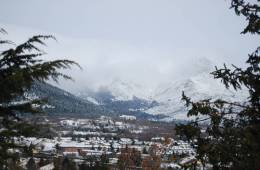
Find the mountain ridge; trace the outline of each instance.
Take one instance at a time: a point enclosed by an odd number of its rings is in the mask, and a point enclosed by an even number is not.
[[[112,116],[116,114],[111,111],[104,108],[105,107],[98,106],[88,101],[78,97],[64,90],[50,84],[46,83],[35,82],[27,93],[27,98],[35,98],[46,99],[47,101],[47,105],[44,105],[43,110],[50,116],[81,116],[94,117],[102,115],[108,115],[108,114]]]
[[[153,94],[147,95],[152,97],[142,98],[137,98],[133,92],[128,92],[127,89],[120,89],[121,92],[126,90],[127,94],[125,95],[131,94],[133,97],[121,100],[120,101],[120,97],[116,96],[108,89],[102,91],[92,92],[91,97],[102,105],[105,105],[109,108],[114,108],[111,110],[119,110],[123,112],[132,111],[139,111],[153,115],[158,116],[162,116],[165,118],[162,120],[173,120],[177,119],[186,120],[193,119],[186,116],[187,111],[188,111],[184,104],[181,100],[182,92],[184,91],[186,95],[190,97],[195,101],[206,99],[224,99],[230,101],[236,101],[234,100],[242,101],[246,100],[248,94],[243,91],[237,92],[231,89],[226,89],[220,80],[213,79],[212,75],[204,71],[197,74],[188,78],[180,79],[157,87]],[[112,90],[116,91],[116,87]],[[128,86],[132,86],[129,83]],[[84,95],[80,97],[84,97]]]

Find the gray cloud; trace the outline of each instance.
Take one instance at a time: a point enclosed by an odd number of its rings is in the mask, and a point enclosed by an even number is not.
[[[239,35],[245,24],[244,18],[235,16],[234,12],[229,9],[229,1],[215,1],[203,0],[199,1],[165,0],[98,0],[94,1],[86,0],[77,0],[73,1],[65,0],[47,0],[43,1],[31,0],[24,1],[6,0],[2,0],[0,8],[0,22],[9,32],[8,37],[20,41],[32,35],[39,33],[53,34],[59,39],[58,43],[50,42],[47,49],[49,58],[64,57],[78,61],[84,69],[83,71],[75,70],[70,71],[70,74],[75,77],[77,83],[60,83],[66,88],[74,87],[72,90],[88,87],[95,88],[101,85],[109,82],[116,78],[139,83],[144,85],[148,88],[153,88],[160,83],[173,80],[178,78],[192,75],[197,68],[201,66],[199,58],[207,58],[218,65],[224,62],[233,63],[239,65],[243,65],[248,53],[254,50],[260,41],[256,37],[249,35]]]

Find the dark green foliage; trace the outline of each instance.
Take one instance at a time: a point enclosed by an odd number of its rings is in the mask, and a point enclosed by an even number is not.
[[[186,102],[186,106],[190,108],[187,116],[195,116],[199,117],[196,121],[186,125],[177,126],[177,132],[180,134],[184,134],[189,139],[195,138],[198,140],[197,157],[203,164],[209,163],[213,165],[213,169],[240,169],[247,170],[260,169],[260,66],[260,48],[258,47],[255,52],[249,55],[246,63],[248,67],[244,69],[233,66],[233,69],[229,69],[225,64],[223,69],[215,68],[217,69],[212,74],[216,79],[220,79],[227,88],[234,88],[239,93],[241,92],[241,88],[247,89],[249,93],[248,100],[242,103],[220,100],[210,100],[210,99],[193,102],[192,99],[183,94],[182,99]],[[232,0],[231,7],[235,9],[236,14],[245,16],[248,22],[248,24],[242,33],[260,34],[260,20],[259,13],[260,9],[259,4],[250,4],[246,3],[242,0]],[[199,123],[206,120],[210,123],[206,130],[206,134],[202,135],[200,132],[200,127]]]
[[[231,0],[231,8],[234,8],[235,12],[237,15],[241,15],[245,16],[248,23],[246,27],[243,31],[242,33],[245,34],[245,33],[260,34],[260,22],[259,13],[260,9],[259,4],[250,4],[251,3],[244,1],[246,0]],[[259,0],[257,0],[258,3],[260,2]]]
[[[34,36],[23,43],[19,45],[15,45],[10,41],[0,38],[0,45],[2,45],[0,56],[0,87],[1,91],[0,96],[0,126],[1,130],[0,135],[0,169],[7,169],[7,161],[9,158],[16,159],[13,153],[14,149],[20,149],[21,153],[25,151],[22,146],[20,146],[14,143],[14,137],[27,136],[31,136],[36,134],[35,124],[31,124],[30,122],[25,120],[25,114],[32,114],[42,112],[36,105],[40,105],[45,102],[41,99],[29,100],[24,97],[25,92],[27,92],[36,81],[43,83],[50,79],[57,81],[60,76],[66,79],[70,79],[72,78],[58,71],[61,69],[65,69],[70,68],[71,65],[79,65],[71,60],[65,60],[45,61],[38,58],[46,54],[41,50],[39,49],[38,45],[45,45],[44,41],[47,39],[56,39],[52,36],[48,36],[38,35],[39,36]],[[0,34],[6,34],[5,30],[1,29]],[[8,49],[3,49],[6,48],[12,46]]]

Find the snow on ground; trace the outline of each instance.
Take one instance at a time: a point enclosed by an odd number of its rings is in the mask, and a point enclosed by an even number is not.
[[[40,168],[40,170],[49,170],[54,169],[54,164],[52,163],[47,165],[46,165]]]

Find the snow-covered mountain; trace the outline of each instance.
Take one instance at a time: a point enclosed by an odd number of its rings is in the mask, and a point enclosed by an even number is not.
[[[158,103],[152,99],[148,94],[152,94],[140,85],[133,83],[129,82],[125,82],[121,80],[118,79],[113,81],[110,84],[101,86],[98,90],[94,90],[86,89],[85,90],[78,93],[77,96],[89,101],[90,102],[97,105],[103,106],[110,110],[112,110],[115,112],[123,114],[134,115],[140,118],[154,118],[159,117],[144,112],[144,111],[149,109],[158,105]]]
[[[152,90],[146,88],[133,82],[123,81],[119,79],[114,80],[110,84],[102,86],[96,91],[88,90],[78,95],[95,104],[104,105],[115,111],[133,113],[132,111],[136,111],[153,115],[166,115],[168,120],[173,119],[191,119],[186,117],[187,109],[181,99],[182,91],[194,101],[206,99],[224,99],[230,101],[245,101],[248,94],[244,91],[235,91],[231,89],[226,89],[224,85],[218,80],[214,79],[210,73],[214,67],[211,61],[204,58],[200,58],[190,66],[184,66],[189,68],[187,74],[185,73],[177,79],[158,85],[158,87]]]
[[[217,99],[221,98],[230,101],[243,101],[247,98],[247,94],[244,90],[235,92],[234,90],[230,89],[226,89],[224,85],[219,80],[213,79],[213,76],[208,73],[201,73],[197,75],[186,79],[178,80],[171,82],[172,83],[162,85],[158,87],[153,98],[153,99],[159,103],[159,105],[149,109],[146,112],[154,115],[161,114],[167,115],[175,119],[187,119],[186,112],[187,114],[187,108],[185,108],[184,104],[181,100],[182,91],[184,91],[187,96],[192,98],[193,101],[196,101],[204,99]]]
[[[119,79],[114,79],[109,85],[103,86],[100,87],[99,91],[109,91],[114,98],[114,100],[121,101],[127,101],[132,100],[135,98],[143,99],[147,100],[151,99],[151,91],[139,84],[133,82],[127,81],[123,81]]]
[[[129,101],[137,99],[149,101],[153,101],[152,96],[153,94],[151,89],[148,89],[143,86],[139,84],[128,81],[124,81],[119,79],[115,79],[109,83],[105,85],[102,85],[96,89],[89,89],[87,88],[77,93],[76,95],[81,97],[93,103],[98,105],[102,105],[105,100],[120,101]]]

